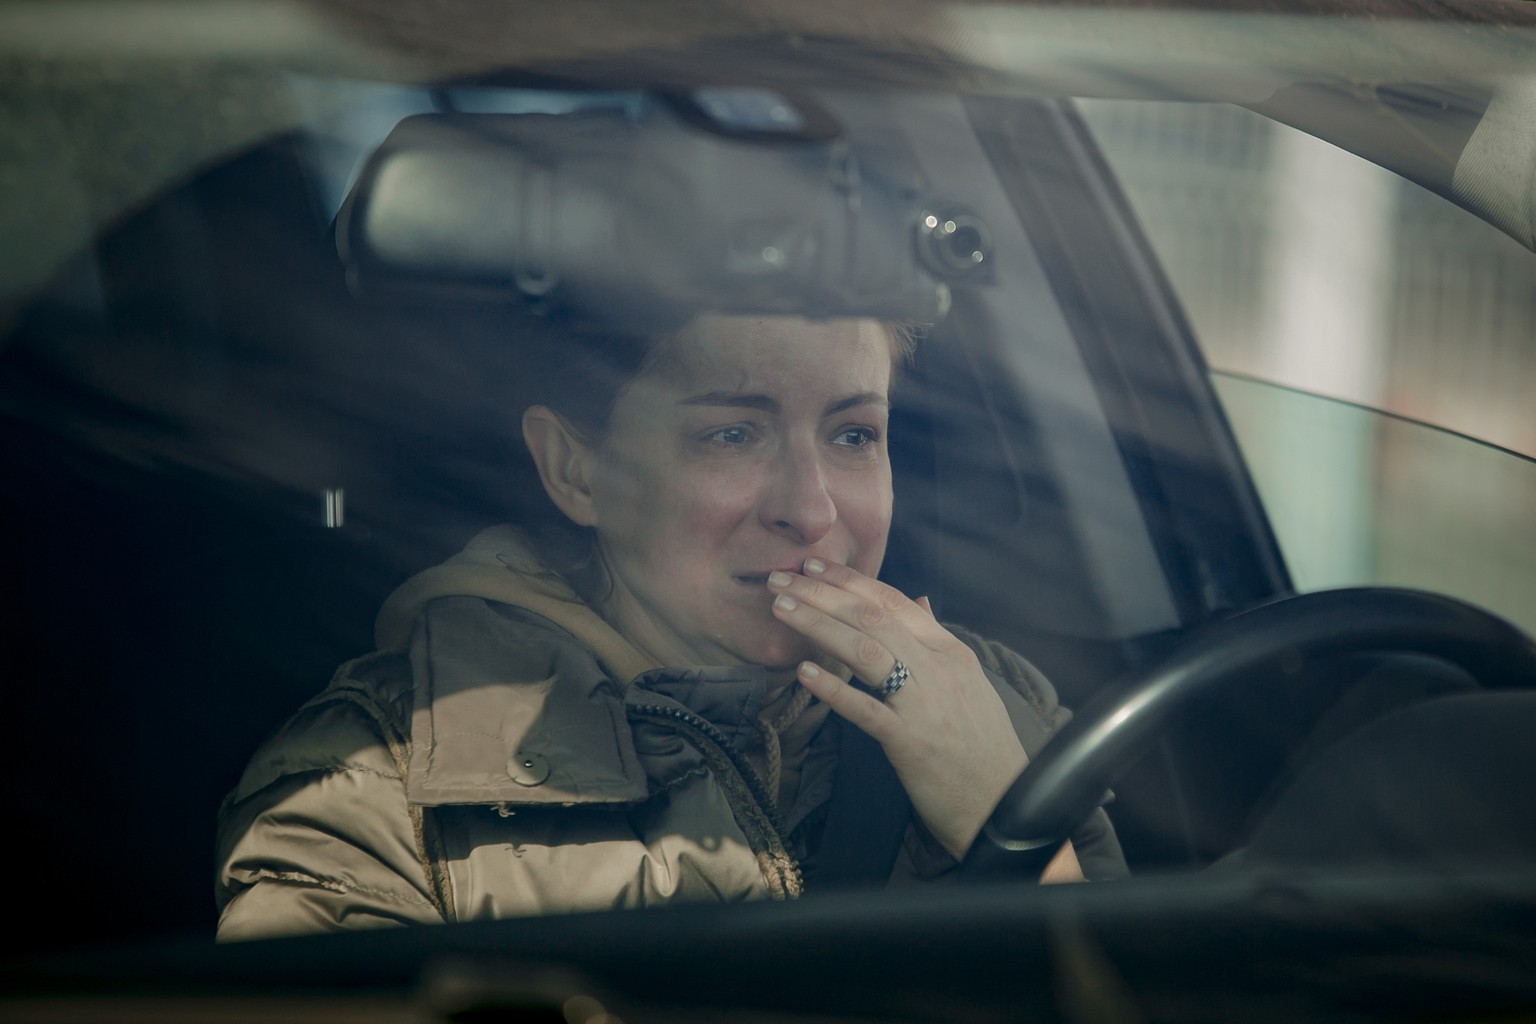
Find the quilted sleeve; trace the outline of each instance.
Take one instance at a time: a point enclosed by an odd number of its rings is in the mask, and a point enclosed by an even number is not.
[[[419,811],[406,804],[400,742],[386,733],[365,700],[334,691],[312,702],[259,750],[221,810],[218,833],[216,896],[220,910],[219,941],[444,921],[444,886],[434,883]]]

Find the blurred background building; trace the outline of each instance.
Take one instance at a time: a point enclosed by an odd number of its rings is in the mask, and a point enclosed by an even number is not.
[[[1361,583],[1424,587],[1471,599],[1536,632],[1536,415],[1529,391],[1536,378],[1536,254],[1454,205],[1351,154],[1241,109],[1224,105],[1087,101],[1080,105],[1183,300],[1300,590]]]

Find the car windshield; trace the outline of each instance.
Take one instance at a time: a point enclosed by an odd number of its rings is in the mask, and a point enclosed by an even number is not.
[[[6,1012],[103,1019],[132,1001],[150,1015],[284,997],[295,1014],[472,1016],[532,1006],[576,1024],[728,1010],[773,1018],[945,1019],[957,999],[973,1016],[1204,1021],[1266,1001],[1272,1016],[1529,1012],[1536,839],[1524,802],[1536,666],[1536,343],[1536,13],[1527,5],[1360,4],[1327,14],[1286,5],[967,4],[591,8],[74,1],[0,4],[5,251],[0,260],[1,545],[15,871],[42,903],[4,974]],[[753,956],[804,979],[793,994],[738,980]],[[815,959],[855,944],[850,980]],[[1246,948],[1260,951],[1216,979],[1195,973]],[[933,962],[900,975],[902,956],[932,946]]]

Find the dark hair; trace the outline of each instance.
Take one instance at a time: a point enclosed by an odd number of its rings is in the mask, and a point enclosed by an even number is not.
[[[606,444],[614,409],[626,388],[643,373],[663,336],[613,330],[605,331],[561,318],[517,316],[511,341],[520,354],[512,428],[518,464],[517,524],[527,534],[546,565],[566,578],[585,599],[592,601],[602,584],[602,574],[596,562],[593,530],[571,522],[550,500],[522,438],[522,417],[528,408],[543,405],[553,411],[580,440],[594,447]]]
[[[542,404],[557,414],[582,442],[598,448],[608,441],[614,409],[627,387],[654,365],[666,342],[681,333],[673,331],[649,333],[606,331],[549,318],[520,322],[516,346],[527,354],[516,412],[515,436],[521,438],[521,416],[530,407]],[[533,541],[546,565],[566,578],[584,599],[593,602],[606,582],[597,559],[594,530],[572,523],[550,500],[532,467],[531,456],[518,444],[531,476],[531,492],[522,504],[522,526]],[[889,337],[894,371],[910,362],[922,325],[882,321]]]

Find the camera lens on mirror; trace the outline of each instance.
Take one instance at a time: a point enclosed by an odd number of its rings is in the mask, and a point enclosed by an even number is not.
[[[927,270],[943,279],[979,276],[990,270],[993,252],[990,234],[985,225],[977,216],[961,206],[946,206],[928,209],[919,217],[917,243],[919,259]]]

